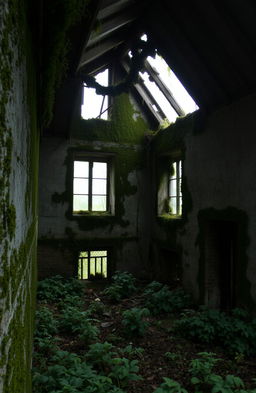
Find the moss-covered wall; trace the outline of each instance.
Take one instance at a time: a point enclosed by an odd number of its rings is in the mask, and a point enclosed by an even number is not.
[[[173,154],[178,154],[183,161],[183,216],[179,220],[166,215],[158,216],[156,208],[152,233],[156,270],[158,263],[158,256],[166,249],[178,256],[182,267],[182,276],[183,284],[193,295],[197,301],[217,306],[221,300],[216,298],[217,288],[212,299],[208,287],[212,279],[216,284],[219,279],[210,275],[219,273],[210,271],[211,261],[214,257],[217,265],[222,260],[217,257],[219,250],[213,250],[221,242],[218,238],[219,234],[214,232],[213,228],[218,228],[221,222],[228,228],[234,228],[234,242],[236,242],[236,256],[233,260],[233,283],[235,287],[234,301],[233,305],[244,306],[256,310],[256,270],[255,266],[256,248],[255,232],[256,226],[254,218],[255,212],[256,189],[254,178],[256,173],[255,146],[256,141],[254,108],[256,103],[256,96],[252,95],[219,110],[207,116],[199,112],[179,120],[168,128],[159,132],[153,140],[152,147],[154,161],[153,166],[157,168],[153,192],[156,207],[156,196],[163,167]],[[222,230],[222,236],[226,235]],[[206,230],[210,226],[210,230]]]
[[[67,244],[67,240],[72,240],[71,248],[75,249],[75,254],[89,246],[93,242],[96,247],[106,246],[112,248],[118,247],[119,252],[115,258],[115,264],[117,268],[128,268],[132,271],[142,274],[147,256],[150,226],[150,220],[148,191],[149,187],[148,154],[148,126],[138,114],[131,103],[128,95],[124,94],[116,98],[112,108],[111,119],[107,121],[94,119],[88,120],[81,119],[79,113],[74,118],[71,128],[71,137],[69,141],[62,138],[45,137],[42,141],[41,150],[40,179],[40,222],[39,233],[42,240],[56,240],[56,247],[59,240]],[[75,154],[88,153],[97,154],[102,153],[107,154],[112,163],[114,183],[113,185],[115,202],[111,214],[72,215],[72,194],[73,158]],[[63,273],[70,270],[70,260],[67,266],[61,255],[63,262]],[[40,266],[46,263],[40,252]],[[42,270],[46,271],[45,266]]]
[[[36,93],[35,66],[33,62],[32,43],[27,27],[27,3],[22,0],[5,1],[1,6],[0,19],[0,167],[0,336],[0,391],[4,393],[29,393],[31,389],[31,381],[30,377],[36,276],[37,215],[37,189],[38,133],[36,119]]]

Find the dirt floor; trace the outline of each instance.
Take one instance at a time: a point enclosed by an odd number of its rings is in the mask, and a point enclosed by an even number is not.
[[[255,385],[252,380],[256,375],[256,361],[254,358],[236,357],[228,357],[222,349],[218,347],[208,346],[192,342],[180,337],[172,332],[172,326],[177,315],[161,315],[156,317],[150,316],[144,319],[150,324],[145,334],[141,337],[133,337],[128,338],[124,333],[121,321],[121,315],[123,311],[135,307],[144,307],[144,299],[142,295],[142,288],[137,291],[135,295],[123,300],[116,304],[111,303],[107,297],[102,293],[102,285],[96,285],[92,283],[92,285],[86,286],[84,294],[84,310],[86,310],[91,302],[96,301],[104,306],[104,311],[100,314],[92,316],[97,320],[95,323],[100,330],[99,341],[102,343],[106,341],[113,344],[117,348],[123,348],[130,344],[134,347],[142,348],[139,352],[131,357],[139,361],[139,374],[144,378],[139,381],[130,382],[128,387],[123,390],[129,393],[152,393],[163,381],[163,377],[167,377],[177,381],[190,392],[194,391],[190,382],[191,377],[188,372],[189,366],[189,362],[193,359],[198,358],[198,353],[203,352],[214,352],[220,360],[214,370],[215,373],[224,376],[228,374],[232,374],[241,377],[245,383],[246,388],[253,388]],[[65,335],[58,336],[60,349],[76,353],[82,355],[86,353],[87,349],[83,343],[79,341],[76,336],[70,336]],[[54,311],[54,305],[48,306]],[[168,359],[166,353],[171,353]]]

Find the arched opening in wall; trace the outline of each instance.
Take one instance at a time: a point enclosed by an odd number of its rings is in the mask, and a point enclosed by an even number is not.
[[[100,280],[109,278],[108,250],[97,250],[92,250],[80,251],[78,261],[78,278],[82,280]]]
[[[236,222],[220,220],[210,220],[205,223],[204,237],[205,251],[205,274],[204,278],[205,282],[204,299],[206,306],[219,308],[223,310],[229,310],[235,306],[235,272],[237,249],[237,234],[238,230]]]

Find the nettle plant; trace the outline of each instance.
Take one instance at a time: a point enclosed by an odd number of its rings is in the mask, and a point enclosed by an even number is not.
[[[256,353],[256,319],[252,320],[251,321],[246,311],[239,309],[233,309],[230,315],[228,315],[221,311],[203,308],[201,311],[191,311],[184,313],[181,319],[176,321],[174,325],[174,330],[179,334],[187,338],[204,343],[212,343],[222,345],[230,354],[239,354],[252,355]]]
[[[146,301],[146,307],[148,307],[151,312],[155,315],[163,313],[172,313],[180,311],[189,307],[192,305],[191,299],[189,295],[185,293],[182,289],[169,290],[169,288],[165,285],[161,287],[155,282],[151,287],[147,287],[144,293]]]
[[[125,311],[122,314],[123,319],[122,320],[122,324],[124,328],[124,331],[127,336],[142,336],[144,335],[149,324],[148,322],[143,319],[151,314],[147,308],[139,308],[135,307]]]
[[[195,393],[206,393],[210,392],[231,393],[256,393],[256,389],[250,390],[245,390],[245,385],[241,378],[233,375],[227,375],[223,377],[214,373],[213,370],[214,366],[222,359],[215,358],[215,353],[201,352],[203,353],[198,353],[199,358],[195,359],[190,362],[190,367],[189,371],[192,377],[191,380],[192,385],[194,385],[195,389]]]
[[[152,294],[157,292],[165,285],[161,283],[156,281],[153,281],[147,285],[144,290],[144,294],[145,296],[152,295]]]
[[[117,351],[113,351],[113,345],[107,342],[102,343],[98,343],[90,345],[86,357],[88,361],[97,371],[106,375],[112,379],[113,383],[120,387],[124,387],[128,385],[129,381],[134,381],[142,379],[138,374],[139,369],[137,360],[130,360],[123,357],[118,357]]]
[[[256,393],[256,389],[247,390],[242,379],[233,375],[227,375],[223,377],[213,372],[215,366],[221,359],[216,358],[214,353],[202,352],[198,354],[200,358],[193,359],[190,363],[189,372],[191,376],[190,382],[194,388],[192,392],[197,393]],[[169,378],[164,378],[164,382],[153,393],[190,393],[176,381]]]
[[[108,376],[98,374],[91,365],[81,359],[78,355],[64,351],[57,351],[54,356],[50,359],[50,365],[42,371],[43,370],[34,369],[33,384],[33,391],[40,393],[65,393],[63,392],[72,393],[125,393],[117,385],[113,384],[113,380]]]
[[[85,311],[81,311],[76,307],[68,305],[62,309],[62,313],[59,319],[59,328],[62,332],[74,334],[78,334],[78,337],[87,344],[96,340],[98,336],[99,332],[98,327],[92,324],[98,321],[90,317],[90,313]]]
[[[55,320],[53,313],[49,308],[45,307],[41,307],[37,312],[36,310],[36,323],[35,338],[40,338],[49,337],[57,333],[58,329],[58,322],[56,318]]]
[[[78,280],[73,278],[65,279],[62,276],[58,275],[53,277],[44,279],[38,283],[37,294],[37,298],[39,302],[50,303],[57,303],[67,296],[73,296],[75,295],[81,297],[83,290],[83,284]]]
[[[117,302],[124,298],[130,297],[129,296],[133,293],[134,293],[136,289],[135,284],[136,279],[133,275],[127,272],[121,272],[117,271],[113,276],[112,279],[113,283],[104,290],[104,294],[108,296],[111,301]]]

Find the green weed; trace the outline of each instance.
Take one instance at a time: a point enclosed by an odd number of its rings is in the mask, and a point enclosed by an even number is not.
[[[124,331],[127,336],[143,336],[145,333],[148,326],[148,322],[143,319],[144,318],[150,315],[149,309],[145,308],[136,308],[136,307],[129,310],[124,311],[122,315],[123,317],[122,322],[123,328],[124,326]]]
[[[146,305],[149,310],[155,315],[163,313],[171,313],[180,311],[191,306],[191,300],[189,295],[185,293],[182,289],[178,289],[170,291],[166,285],[160,289],[155,292],[149,293],[146,298]]]
[[[244,383],[240,378],[233,375],[227,375],[223,377],[214,373],[213,374],[213,369],[220,359],[215,358],[215,354],[213,353],[201,352],[203,353],[198,353],[199,358],[194,359],[190,362],[190,366],[189,371],[191,378],[190,382],[194,388],[194,393],[256,393],[256,389],[250,390],[246,390]],[[164,378],[164,382],[152,393],[188,393],[188,391],[184,388],[177,382],[169,378]]]
[[[78,334],[78,337],[87,344],[96,340],[99,333],[98,328],[91,323],[97,321],[91,318],[89,313],[84,311],[80,311],[77,307],[67,306],[62,310],[62,314],[59,319],[59,329],[66,333]]]
[[[35,370],[33,380],[33,387],[35,392],[40,393],[120,393],[124,393],[120,388],[114,385],[110,377],[99,375],[93,370],[92,366],[81,360],[81,359],[78,355],[64,351],[59,351],[51,358],[50,365],[43,371]]]
[[[202,311],[196,312],[188,312],[183,315],[181,319],[176,321],[174,325],[174,330],[179,334],[187,338],[204,343],[212,343],[221,345],[227,349],[229,353],[235,354],[237,353],[249,355],[256,353],[256,319],[250,321],[246,313],[241,310],[236,309],[229,315],[217,310],[207,309],[203,309]]]
[[[121,351],[123,354],[129,356],[127,357],[132,357],[137,356],[141,358],[143,357],[144,349],[140,347],[133,347],[130,343],[129,345],[122,349]]]
[[[58,327],[58,323],[56,319],[55,319],[52,311],[46,307],[42,307],[37,311],[36,312],[36,324],[35,337],[36,339],[40,338],[49,337],[57,333]]]
[[[165,285],[161,283],[156,281],[153,281],[147,285],[144,290],[143,294],[146,296],[152,295],[151,294],[159,291],[159,290]]]
[[[181,354],[172,352],[166,352],[164,355],[167,359],[173,362],[176,362],[177,360],[181,360]]]
[[[188,393],[188,391],[186,389],[182,388],[180,384],[177,382],[169,378],[165,377],[164,376],[164,381],[160,386],[160,387],[153,391],[155,392],[152,393]]]
[[[113,283],[108,287],[104,290],[104,294],[108,296],[110,300],[117,302],[124,298],[128,297],[133,293],[134,293],[136,289],[135,284],[136,279],[129,273],[127,272],[117,272],[113,275],[112,279]]]
[[[39,302],[56,303],[63,299],[68,295],[72,296],[76,295],[81,297],[83,289],[83,284],[78,280],[73,278],[65,279],[61,276],[58,275],[53,277],[44,279],[38,283],[37,294],[37,298]]]

